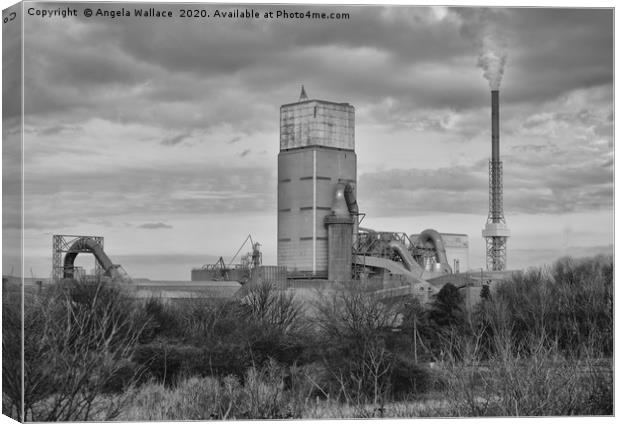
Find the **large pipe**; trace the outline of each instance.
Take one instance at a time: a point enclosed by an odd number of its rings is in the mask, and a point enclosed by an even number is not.
[[[81,237],[72,244],[64,258],[64,278],[73,278],[73,269],[75,259],[80,252],[88,251],[93,254],[100,265],[103,268],[105,275],[115,278],[120,278],[124,280],[128,278],[123,269],[118,265],[113,264],[110,259],[99,244],[92,239],[87,237]]]
[[[347,184],[343,182],[338,182],[336,187],[332,201],[332,205],[331,214],[338,217],[347,217],[350,215],[349,210],[345,196],[345,191]]]
[[[355,194],[355,188],[351,182],[341,181],[337,183],[332,202],[332,214],[339,216],[346,216],[353,215],[357,216],[359,212]]]
[[[356,215],[359,213],[358,205],[357,205],[354,187],[352,183],[347,183],[345,187],[344,195],[345,199],[348,209],[351,214]]]
[[[442,239],[440,234],[435,230],[431,229],[427,229],[422,232],[418,237],[417,242],[418,245],[423,246],[427,243],[431,243],[433,246],[436,253],[437,261],[441,266],[443,271],[448,273],[452,272],[451,268],[448,262],[445,247]]]
[[[492,153],[491,158],[492,162],[500,162],[500,156],[499,135],[500,131],[499,126],[499,92],[500,91],[496,90],[491,91],[492,115],[492,126],[491,130],[492,144]]]
[[[357,243],[358,230],[359,222],[358,223],[359,210],[358,205],[356,200],[356,196],[354,183],[348,182],[345,187],[345,191],[344,194],[348,209],[353,219],[352,244],[355,247]]]
[[[406,270],[418,275],[415,276],[419,278],[424,271],[414,259],[411,255],[407,249],[401,242],[396,241],[392,241],[388,244],[391,249],[393,249],[400,258]]]

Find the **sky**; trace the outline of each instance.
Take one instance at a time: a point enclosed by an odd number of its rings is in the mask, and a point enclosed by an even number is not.
[[[317,6],[250,5],[262,15],[259,19],[190,19],[177,17],[183,4],[157,5],[174,13],[175,18],[83,17],[85,5],[72,3],[79,17],[24,17],[24,274],[46,277],[51,273],[52,234],[103,235],[107,254],[135,278],[189,280],[190,268],[232,257],[248,234],[262,245],[264,264],[276,264],[277,222],[276,192],[280,105],[297,101],[302,83],[311,99],[351,103],[355,108],[355,139],[358,162],[358,205],[365,216],[362,226],[378,230],[417,233],[427,228],[470,236],[470,268],[484,267],[484,241],[480,235],[488,214],[488,162],[490,154],[490,86],[481,67],[480,52],[498,51],[504,64],[500,88],[500,138],[504,175],[504,213],[512,235],[508,242],[508,268],[515,269],[546,264],[563,255],[584,256],[613,251],[613,12],[609,9],[520,8],[460,8],[393,6]],[[19,158],[19,108],[6,99],[3,103],[4,172]],[[265,19],[263,13],[275,10],[349,13],[349,20]],[[149,4],[88,4],[94,10],[149,8]],[[18,182],[13,173],[2,178],[6,205]],[[3,234],[16,234],[19,221],[4,214]],[[3,274],[20,267],[4,246]],[[64,3],[31,3],[37,10],[64,8]],[[227,5],[192,5],[213,14]],[[93,258],[82,254],[76,264],[92,269]]]

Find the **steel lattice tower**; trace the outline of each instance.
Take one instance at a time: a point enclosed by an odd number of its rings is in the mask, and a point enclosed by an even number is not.
[[[502,163],[500,159],[499,140],[499,90],[491,91],[492,145],[492,154],[489,163],[489,212],[486,225],[482,231],[482,235],[486,240],[486,262],[487,270],[494,271],[501,271],[506,269],[506,250],[507,238],[511,235],[504,218],[503,205],[503,176]]]

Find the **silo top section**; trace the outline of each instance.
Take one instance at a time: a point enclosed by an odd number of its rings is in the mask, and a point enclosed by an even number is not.
[[[280,151],[311,146],[323,146],[354,151],[355,147],[354,138],[354,107],[347,103],[336,103],[320,100],[303,100],[298,102],[281,106],[280,113]]]

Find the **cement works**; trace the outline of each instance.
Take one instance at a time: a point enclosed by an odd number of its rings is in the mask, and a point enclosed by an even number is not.
[[[490,163],[490,186],[489,217],[483,235],[487,240],[487,272],[468,271],[469,242],[467,234],[449,234],[426,228],[418,234],[382,231],[361,226],[365,215],[357,202],[357,158],[355,150],[355,108],[350,104],[310,99],[303,86],[298,101],[280,107],[280,150],[278,155],[277,192],[277,265],[263,265],[259,244],[249,235],[228,264],[222,257],[215,263],[192,269],[190,281],[157,281],[130,278],[120,265],[114,264],[103,250],[103,237],[53,235],[53,282],[87,276],[73,265],[78,253],[92,253],[96,260],[96,274],[133,289],[135,297],[156,296],[166,298],[207,297],[228,297],[243,292],[243,287],[268,281],[280,289],[305,290],[334,288],[341,284],[356,281],[383,297],[415,296],[426,302],[447,283],[476,291],[485,283],[504,279],[512,273],[505,271],[507,229],[503,215],[501,196],[501,162],[499,158],[499,96],[497,91],[492,91],[492,155]],[[234,262],[244,248],[248,252]]]

